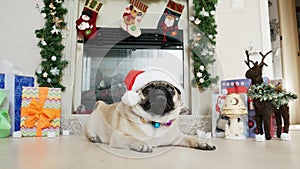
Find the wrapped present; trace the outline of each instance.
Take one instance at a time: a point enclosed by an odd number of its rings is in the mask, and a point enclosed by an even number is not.
[[[224,94],[233,93],[247,93],[247,91],[251,84],[251,80],[249,79],[233,79],[231,80],[222,80],[221,83],[221,88],[222,92],[226,93]]]
[[[14,66],[14,64],[6,60],[1,60],[0,65],[0,88],[6,89],[9,90],[9,114],[11,118],[11,134],[15,131],[19,131],[20,129],[20,110],[21,106],[22,88],[24,86],[34,86],[35,79],[31,76],[24,76],[20,68]]]
[[[233,93],[247,93],[249,86],[250,88],[251,83],[251,79],[232,79],[228,80],[222,80],[221,83],[221,89],[222,93],[226,94]],[[267,77],[263,77],[263,81],[266,83],[269,83],[269,79]]]
[[[235,92],[238,93],[247,93],[248,89],[251,85],[251,80],[249,79],[234,79],[230,80],[225,80],[221,81],[221,89],[222,93],[226,93],[226,94]],[[249,137],[254,137],[256,134],[256,126],[257,128],[255,117],[255,113],[252,99],[248,97],[247,101],[248,107],[248,121],[249,133]],[[274,130],[274,119],[271,119],[271,124],[270,128],[272,129],[271,131],[271,135],[273,138]],[[266,83],[272,83],[272,81],[270,81],[268,77],[263,77],[263,82]],[[274,83],[280,83],[281,81],[276,80]]]
[[[0,89],[4,89],[5,85],[5,74],[1,74],[0,72]]]
[[[61,102],[61,88],[35,87],[23,87],[22,94],[21,118],[21,130],[22,136],[31,136],[29,137],[38,136],[36,137],[47,136],[50,132],[51,134],[55,133],[55,136],[59,136],[60,130],[60,124]]]
[[[20,114],[22,95],[22,87],[26,86],[27,87],[32,86],[30,87],[34,86],[34,77],[29,76],[17,75],[6,74],[2,74],[3,80],[3,85],[5,89],[9,90],[9,114],[11,118],[11,132],[18,131],[20,130]]]
[[[1,89],[0,90],[0,137],[8,137],[10,135],[10,131],[11,127],[9,113],[9,100],[8,95],[9,97],[9,92],[7,90]]]
[[[34,77],[27,76],[15,75],[14,78],[14,85],[13,83],[14,89],[11,91],[15,94],[12,95],[14,96],[12,101],[14,105],[13,106],[12,112],[14,119],[13,123],[14,125],[14,131],[19,131],[20,129],[20,121],[21,115],[20,115],[22,96],[22,87],[30,87],[34,86]]]

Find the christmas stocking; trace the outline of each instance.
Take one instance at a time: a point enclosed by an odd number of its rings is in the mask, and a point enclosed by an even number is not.
[[[97,34],[96,21],[98,14],[99,11],[102,5],[102,3],[97,1],[98,0],[86,0],[84,8],[80,17],[76,22],[76,26],[78,37],[77,43],[82,43],[87,40],[90,39],[95,38]]]
[[[138,0],[130,0],[129,4],[126,8],[125,12],[123,14],[123,20],[121,23],[121,27],[130,34],[135,37],[136,37],[140,36],[141,32],[140,28],[140,24],[141,20],[148,8],[149,7]]]
[[[176,37],[178,33],[178,23],[182,12],[184,8],[184,5],[178,3],[173,1],[174,0],[169,0],[169,1],[166,8],[165,9],[163,14],[161,17],[157,26],[158,33],[163,34],[164,36],[164,40],[162,41],[166,42],[167,41],[166,36],[174,38],[176,38]]]

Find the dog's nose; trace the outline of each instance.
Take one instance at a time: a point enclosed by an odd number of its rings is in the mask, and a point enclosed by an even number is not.
[[[159,105],[164,105],[165,106],[167,101],[166,97],[164,95],[160,95],[159,97],[158,95],[156,99]]]
[[[166,108],[167,104],[167,97],[166,97],[164,92],[162,90],[158,89],[155,89],[151,91],[149,95],[150,107],[149,111],[157,115],[159,115],[163,114]]]
[[[150,111],[158,115],[163,113],[165,109],[167,104],[167,100],[165,96],[160,95],[156,97],[155,98],[152,103],[150,109]]]

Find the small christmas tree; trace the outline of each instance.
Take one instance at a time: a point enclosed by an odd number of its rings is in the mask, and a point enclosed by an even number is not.
[[[40,9],[41,14],[45,19],[45,24],[43,28],[35,30],[36,37],[39,38],[38,46],[41,48],[40,54],[42,59],[41,63],[41,67],[36,70],[37,82],[39,86],[61,88],[63,92],[65,88],[61,83],[63,74],[62,70],[67,66],[68,62],[62,59],[62,53],[64,46],[62,43],[62,30],[65,29],[66,24],[64,21],[64,15],[68,12],[62,5],[65,0],[44,0],[44,7]]]
[[[216,40],[215,40],[217,32],[216,30],[215,13],[216,8],[217,0],[193,0],[194,8],[194,15],[189,19],[196,25],[196,29],[194,29],[194,38],[190,42],[190,46],[192,50],[193,55],[192,57],[194,61],[194,75],[193,84],[202,90],[207,88],[213,83],[217,83],[219,77],[213,77],[207,69],[215,62],[214,56],[215,54],[215,48]]]

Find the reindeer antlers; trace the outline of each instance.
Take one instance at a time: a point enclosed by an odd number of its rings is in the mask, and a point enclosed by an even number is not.
[[[265,63],[264,62],[265,57],[271,53],[273,51],[271,50],[268,52],[264,55],[263,56],[262,52],[259,52],[259,53],[262,57],[261,64],[260,62],[259,66],[264,66],[262,65],[269,66]]]
[[[260,62],[259,65],[257,61],[255,62],[254,63],[251,59],[250,61],[250,56],[248,50],[245,51],[247,58],[248,59],[244,61],[249,68],[249,69],[251,68],[250,63],[251,62],[254,66],[258,66],[257,65],[261,67],[264,66],[262,65],[268,66],[265,62],[264,64],[264,60],[268,54],[269,55],[272,51],[272,50],[268,52],[265,54],[264,54],[261,52],[258,53],[262,56],[261,64]]]
[[[247,57],[247,61],[244,61],[249,68],[251,68],[250,63],[250,62],[254,65],[258,64],[256,63],[255,63],[251,60],[249,58],[249,52],[250,51],[246,50],[245,51]]]

